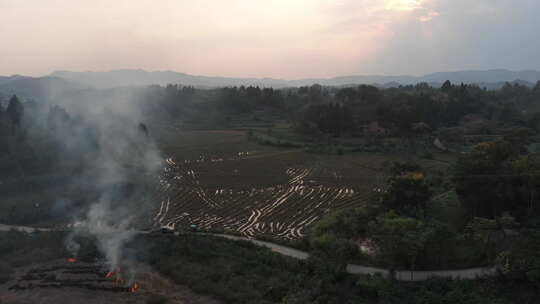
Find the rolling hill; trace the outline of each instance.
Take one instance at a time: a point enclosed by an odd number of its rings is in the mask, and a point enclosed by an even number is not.
[[[341,86],[363,84],[374,84],[386,87],[390,86],[414,84],[424,82],[436,85],[448,80],[454,83],[468,83],[487,84],[519,81],[532,84],[540,80],[540,72],[531,70],[525,71],[511,71],[502,69],[481,71],[477,70],[433,73],[422,76],[394,76],[372,75],[343,76],[331,78],[316,78],[293,80],[288,80],[268,78],[234,78],[199,76],[171,71],[157,71],[151,72],[140,70],[117,70],[106,72],[81,72],[59,71],[53,73],[49,76],[63,79],[72,82],[95,88],[107,88],[129,86],[163,85],[172,83],[200,87],[213,87],[251,85],[274,87],[293,87],[317,84],[328,86]]]

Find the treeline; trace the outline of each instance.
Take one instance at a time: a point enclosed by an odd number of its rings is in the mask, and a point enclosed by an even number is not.
[[[497,91],[489,91],[474,85],[453,85],[448,81],[440,88],[433,88],[425,84],[381,90],[375,87],[365,86],[332,90],[326,99],[322,97],[318,100],[325,100],[325,104],[308,104],[296,117],[296,123],[305,131],[311,128],[312,132],[320,131],[338,136],[344,132],[360,136],[365,135],[365,127],[375,122],[386,135],[409,136],[428,131],[461,126],[466,120],[474,120],[485,124],[494,123],[499,127],[506,127],[517,126],[530,128],[536,131],[540,130],[540,82],[533,88],[515,84],[507,84],[501,89]],[[347,114],[337,116],[335,109]],[[328,129],[328,125],[334,126]]]
[[[148,89],[142,102],[150,109],[155,110],[159,108],[168,118],[195,119],[220,115],[222,123],[237,115],[254,113],[260,116],[269,113],[277,114],[292,123],[298,131],[308,134],[328,134],[338,137],[346,134],[354,136],[365,136],[371,125],[376,124],[375,132],[371,127],[371,132],[389,135],[410,136],[419,132],[418,125],[423,125],[421,132],[463,126],[464,122],[473,121],[480,125],[488,125],[482,132],[493,133],[497,132],[492,125],[501,128],[511,126],[526,127],[536,131],[540,130],[540,82],[533,88],[517,84],[506,83],[500,90],[491,91],[472,85],[461,84],[456,85],[446,81],[441,88],[433,88],[426,84],[419,84],[386,89],[365,85],[344,88],[324,87],[317,85],[306,87],[279,89],[241,86],[204,90],[174,85],[163,87],[156,86]]]

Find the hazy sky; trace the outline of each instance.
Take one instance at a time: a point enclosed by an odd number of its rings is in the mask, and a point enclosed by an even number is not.
[[[60,0],[0,0],[0,75],[18,74],[41,75],[57,70],[100,71],[123,68],[140,68],[148,70],[172,70],[200,75],[207,75],[284,78],[326,77],[355,74],[419,74],[437,71],[498,68],[521,69],[540,69],[540,0]]]

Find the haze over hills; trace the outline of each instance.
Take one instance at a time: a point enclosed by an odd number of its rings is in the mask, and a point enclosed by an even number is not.
[[[30,98],[42,99],[53,98],[65,93],[86,89],[101,89],[123,87],[176,84],[192,86],[202,88],[249,85],[279,88],[305,86],[316,84],[327,86],[346,86],[364,84],[369,84],[381,87],[394,87],[425,82],[435,87],[440,86],[444,81],[449,80],[453,83],[477,84],[488,89],[498,89],[508,82],[531,86],[540,80],[540,72],[534,70],[512,71],[503,69],[444,72],[433,73],[422,76],[410,76],[406,75],[396,76],[372,75],[343,76],[331,78],[315,78],[292,80],[288,80],[269,78],[236,78],[199,76],[171,71],[147,71],[139,69],[125,69],[106,72],[83,72],[57,71],[42,77],[28,77],[19,75],[7,76],[0,76],[0,92],[4,94],[16,94]]]
[[[22,97],[46,101],[50,99],[54,99],[67,93],[79,91],[88,87],[82,84],[72,82],[61,78],[48,76],[40,77],[28,77],[19,75],[15,75],[10,77],[0,77],[0,93],[7,96],[15,94]]]
[[[540,72],[532,70],[518,71],[513,71],[501,69],[483,71],[479,70],[434,73],[421,76],[410,76],[406,75],[396,76],[372,75],[363,75],[343,76],[331,78],[317,78],[293,80],[288,80],[268,78],[234,78],[220,77],[198,76],[171,71],[160,71],[150,72],[142,70],[116,70],[108,72],[81,72],[57,71],[49,75],[96,88],[103,88],[123,86],[133,86],[175,83],[200,87],[234,86],[241,85],[253,85],[279,87],[290,87],[310,85],[317,83],[322,85],[335,86],[340,86],[356,84],[375,84],[383,86],[394,83],[405,85],[423,82],[432,83],[442,83],[447,80],[456,83],[487,83],[512,82],[517,80],[535,83],[540,80]]]

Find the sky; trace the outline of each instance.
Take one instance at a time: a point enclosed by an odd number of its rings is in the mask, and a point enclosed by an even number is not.
[[[373,74],[398,75],[419,75],[432,72],[477,69],[505,68],[515,70],[540,68],[539,0],[174,0],[0,0],[0,75],[22,74],[35,76],[47,74],[57,70],[86,71],[102,71],[137,68],[153,71],[170,70],[198,75],[237,77],[269,77],[287,79]]]

